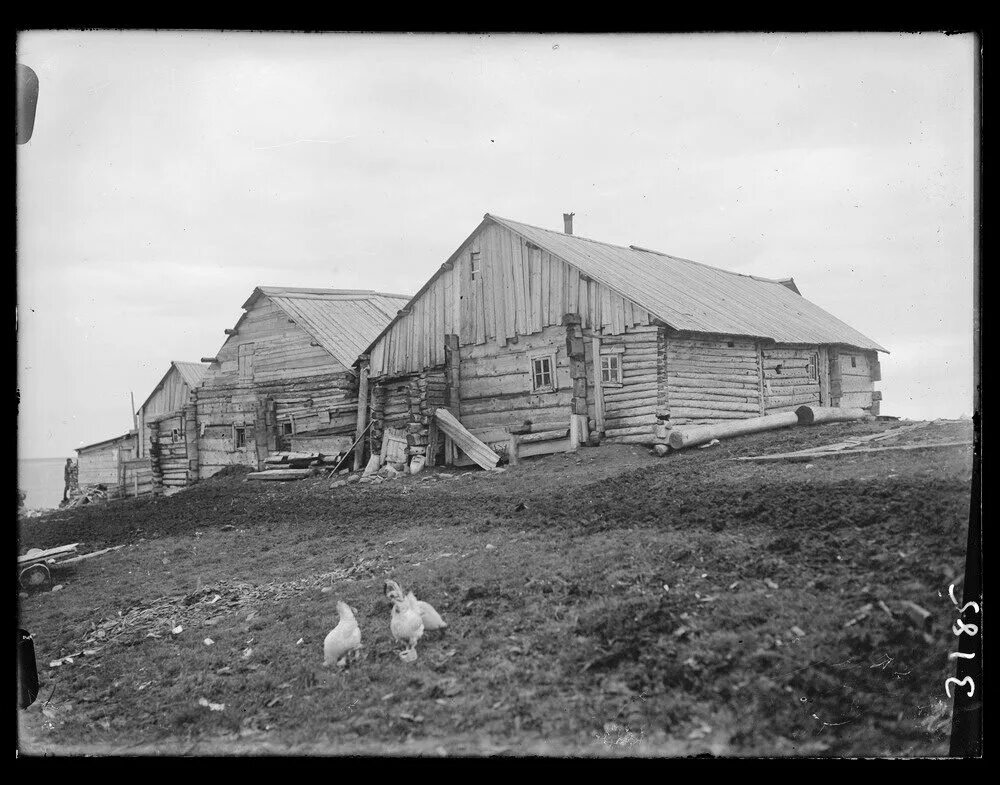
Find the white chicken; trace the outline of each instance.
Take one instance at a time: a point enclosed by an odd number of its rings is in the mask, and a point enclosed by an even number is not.
[[[426,602],[416,598],[414,593],[410,592],[406,597],[407,601],[412,601],[415,605],[420,615],[423,622],[425,631],[434,631],[446,628],[447,624],[433,606]],[[402,590],[396,581],[388,580],[386,583],[386,594],[389,595],[391,589],[397,591],[402,597]]]
[[[337,608],[340,622],[328,633],[324,641],[324,667],[328,667],[334,664],[342,665],[348,654],[354,652],[355,657],[360,656],[361,637],[360,628],[350,607],[344,601],[337,601]]]
[[[392,613],[390,621],[390,630],[395,640],[406,643],[406,649],[399,655],[404,661],[411,662],[417,658],[416,647],[417,642],[424,632],[424,624],[416,604],[415,597],[411,594],[404,596],[398,584],[390,580],[386,580],[384,590],[386,595],[393,605]]]
[[[425,631],[433,631],[446,628],[448,625],[433,607],[428,603],[421,600],[417,600],[412,592],[407,597],[413,599],[423,622]]]

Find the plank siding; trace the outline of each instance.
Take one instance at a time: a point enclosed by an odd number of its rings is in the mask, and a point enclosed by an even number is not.
[[[471,239],[458,254],[451,271],[442,271],[411,304],[411,312],[401,317],[371,349],[371,378],[400,376],[444,363],[444,335],[459,334],[461,348],[471,345],[504,346],[508,339],[543,332],[546,328],[561,326],[565,313],[581,312],[585,327],[591,326],[586,316],[601,313],[600,302],[609,303],[604,309],[609,331],[625,332],[627,328],[648,323],[648,314],[638,307],[626,306],[622,297],[596,281],[580,282],[579,271],[545,252],[527,247],[526,242],[501,226],[489,224]],[[478,250],[480,273],[474,283],[471,276],[471,254]]]

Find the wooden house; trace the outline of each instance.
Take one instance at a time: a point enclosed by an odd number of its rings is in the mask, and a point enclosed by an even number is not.
[[[793,280],[773,280],[735,273],[639,247],[611,245],[572,235],[572,214],[564,215],[565,232],[551,231],[487,214],[482,221],[359,358],[359,375],[368,389],[371,449],[381,450],[382,433],[405,434],[410,454],[438,453],[431,414],[436,407],[447,407],[466,428],[499,452],[513,432],[571,433],[575,443],[593,434],[612,441],[649,442],[659,439],[668,427],[761,416],[806,404],[861,407],[878,413],[879,345],[801,296]],[[358,433],[367,423],[368,412],[359,413]]]
[[[136,413],[138,437],[137,456],[124,466],[124,492],[128,495],[137,495],[148,492],[186,485],[197,479],[197,467],[190,462],[197,457],[195,422],[195,391],[208,373],[207,367],[198,363],[173,361],[167,371]]]
[[[101,484],[119,490],[123,481],[123,465],[135,457],[137,438],[135,430],[126,434],[81,447],[75,449],[78,455],[78,486],[82,487]]]
[[[260,467],[270,451],[291,449],[295,443],[330,454],[348,448],[352,441],[358,406],[358,383],[353,365],[359,355],[409,301],[409,296],[366,291],[267,287],[257,287],[243,306],[244,312],[215,357],[203,359],[211,365],[196,398],[197,455],[193,458],[197,475],[205,479],[228,465],[241,464]]]

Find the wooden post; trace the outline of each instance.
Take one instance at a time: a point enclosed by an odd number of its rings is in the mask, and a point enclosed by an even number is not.
[[[818,372],[820,388],[820,406],[832,406],[830,395],[830,382],[829,349],[825,346],[820,346],[818,356]]]
[[[605,426],[605,409],[602,379],[600,353],[600,338],[596,336],[592,338],[592,356],[593,360],[592,364],[595,405],[595,431],[599,434],[603,434]]]
[[[454,334],[445,335],[445,358],[447,389],[446,404],[455,418],[461,422],[460,365],[459,335]],[[457,457],[457,450],[451,438],[446,435],[445,446],[445,465],[453,465]]]
[[[358,378],[359,382],[357,420],[356,436],[358,440],[354,452],[353,468],[355,472],[361,470],[364,456],[364,441],[360,438],[367,426],[370,365],[370,359],[368,355],[361,355]]]
[[[519,462],[518,457],[518,434],[511,433],[509,438],[508,449],[508,461],[509,465],[514,466],[518,465]]]
[[[432,467],[436,465],[436,457],[438,446],[438,431],[435,419],[432,412],[430,416],[430,421],[428,427],[428,442],[426,452],[425,466]]]
[[[762,343],[756,340],[755,344],[757,359],[758,385],[759,403],[759,415],[763,417],[766,413],[765,390],[765,382],[763,368]]]
[[[586,375],[585,352],[580,315],[573,313],[568,313],[563,316],[562,322],[567,328],[566,339],[566,347],[570,365],[570,376],[573,381],[573,392],[571,414],[586,416],[588,412],[586,392]]]
[[[193,394],[183,411],[184,417],[184,434],[188,466],[188,484],[192,484],[198,481],[200,468],[197,417],[197,408]]]
[[[570,415],[569,431],[571,448],[574,451],[578,449],[580,442],[581,431],[580,428],[580,416],[575,414]]]
[[[257,469],[262,469],[268,454],[268,430],[266,420],[266,402],[259,396],[256,401],[255,411],[254,430],[255,449],[257,460]]]

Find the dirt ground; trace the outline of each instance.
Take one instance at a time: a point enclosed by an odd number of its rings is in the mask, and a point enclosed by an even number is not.
[[[531,460],[502,472],[434,470],[375,486],[329,487],[326,479],[260,484],[235,471],[167,498],[120,501],[20,522],[20,551],[80,541],[82,552],[125,543],[127,547],[54,573],[64,588],[21,596],[20,624],[34,635],[41,687],[39,701],[18,715],[22,753],[272,754],[281,752],[455,755],[945,755],[952,711],[943,684],[953,672],[949,583],[961,584],[970,498],[971,446],[852,455],[796,463],[753,463],[731,458],[801,449],[889,430],[901,433],[877,445],[972,440],[972,422],[938,421],[903,434],[904,422],[882,421],[791,428],[656,457],[643,447],[609,445]],[[450,626],[421,638],[417,662],[403,663],[388,628],[390,607],[381,592],[386,576],[433,603]],[[344,669],[322,669],[322,639],[336,622],[335,599],[356,607],[364,656]],[[913,600],[933,614],[929,633],[914,625],[898,603]]]

